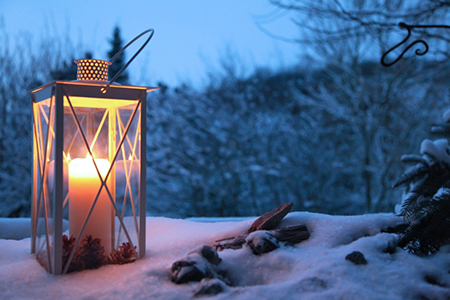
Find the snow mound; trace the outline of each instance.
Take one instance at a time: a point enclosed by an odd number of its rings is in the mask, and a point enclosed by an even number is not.
[[[450,265],[448,261],[450,247],[442,247],[440,252],[433,256],[425,258],[416,256],[402,250],[393,251],[388,247],[397,236],[383,231],[401,222],[400,218],[392,214],[376,214],[356,216],[333,216],[302,212],[289,213],[279,226],[306,224],[311,234],[309,239],[293,246],[283,245],[269,253],[254,255],[248,245],[238,250],[226,250],[219,252],[221,268],[225,269],[231,281],[228,285],[217,278],[183,284],[175,284],[170,281],[170,270],[174,262],[187,256],[195,260],[201,245],[213,245],[216,240],[245,234],[255,219],[232,222],[197,222],[175,219],[147,217],[147,250],[146,257],[134,263],[123,265],[108,265],[96,270],[91,270],[60,276],[49,276],[30,253],[30,240],[0,240],[0,264],[1,268],[0,287],[2,299],[194,299],[202,298],[213,299],[386,299],[394,300],[407,299],[446,299],[450,297]],[[356,251],[362,253],[368,264],[357,265],[344,258]]]
[[[0,218],[0,239],[14,239],[18,240],[26,238],[31,236],[31,220],[28,218]]]
[[[31,220],[28,218],[0,218],[0,239],[10,239],[19,240],[31,237]],[[67,220],[63,220],[63,231],[68,230],[69,225]]]

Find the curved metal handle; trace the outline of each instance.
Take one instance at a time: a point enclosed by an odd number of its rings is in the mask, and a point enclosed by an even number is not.
[[[116,74],[108,83],[105,87],[101,88],[102,93],[106,93],[112,83],[113,82],[118,78],[129,65],[131,63],[150,41],[154,34],[154,29],[148,29],[137,36],[127,44],[108,61],[112,63],[127,47],[128,47],[138,39],[144,35],[149,32],[151,32],[149,37],[139,49],[132,57]]]

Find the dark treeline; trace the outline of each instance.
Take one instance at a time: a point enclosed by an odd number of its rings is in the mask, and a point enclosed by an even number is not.
[[[379,62],[382,51],[368,55],[368,48],[383,49],[391,43],[384,30],[392,30],[392,22],[403,15],[369,22],[363,18],[372,15],[365,13],[346,18],[348,11],[337,11],[331,6],[326,6],[329,11],[319,9],[316,15],[306,14],[313,24],[307,24],[310,31],[299,41],[306,52],[300,63],[284,70],[257,69],[247,76],[241,77],[233,60],[224,59],[220,70],[211,73],[209,83],[201,88],[194,88],[187,83],[175,88],[159,82],[160,90],[149,93],[147,117],[147,200],[148,214],[183,217],[196,216],[231,216],[258,215],[282,203],[292,201],[295,209],[337,214],[355,214],[368,212],[393,211],[393,207],[401,201],[401,191],[391,189],[392,184],[401,172],[400,157],[406,153],[417,153],[422,140],[429,137],[431,124],[440,119],[448,104],[448,62],[445,56],[432,55],[427,58],[406,59],[394,67],[384,69]],[[0,46],[0,216],[30,216],[32,132],[31,103],[26,91],[55,78],[55,74],[65,74],[75,53],[61,50],[54,41],[43,41],[38,54],[28,47],[28,42],[9,44],[7,34],[2,34]],[[295,9],[302,15],[304,7],[289,6],[288,1],[271,1],[283,9]],[[344,27],[348,22],[359,22],[358,30]],[[353,1],[363,13],[367,1]],[[421,1],[419,7],[423,12],[432,1]],[[433,20],[433,13],[424,19],[421,12],[416,19],[422,21]],[[399,6],[390,12],[401,11],[403,1],[395,1]],[[442,46],[442,37],[435,42]],[[340,37],[334,38],[334,28]],[[317,9],[312,0],[310,8]]]
[[[185,86],[174,90],[162,85],[159,94],[149,97],[148,134],[148,203],[152,213],[182,216],[220,216],[257,215],[284,202],[293,201],[297,210],[352,214],[367,212],[391,211],[400,200],[400,192],[392,189],[392,183],[401,170],[400,161],[401,154],[417,152],[421,140],[428,136],[431,123],[440,117],[446,104],[448,82],[425,81],[419,84],[413,74],[418,73],[425,77],[433,77],[437,69],[428,65],[407,64],[403,69],[392,70],[383,68],[378,62],[367,61],[344,71],[331,65],[316,69],[297,67],[289,71],[275,72],[260,70],[245,79],[233,77],[231,73],[212,83],[201,92]]]

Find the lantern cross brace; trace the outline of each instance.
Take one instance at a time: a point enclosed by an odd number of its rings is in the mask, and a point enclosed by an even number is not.
[[[128,132],[132,122],[141,103],[143,94],[142,92],[136,105],[132,113],[115,152],[112,162],[104,179],[103,178],[93,156],[91,148],[87,140],[77,116],[67,91],[63,87],[63,92],[69,105],[71,113],[78,128],[78,132],[81,136],[84,144],[91,158],[96,170],[98,176],[101,181],[101,185],[98,191],[94,201],[88,213],[78,236],[63,271],[63,274],[67,273],[69,267],[73,259],[76,250],[81,240],[81,238],[89,220],[103,188],[105,188],[116,215],[120,223],[120,227],[124,232],[135,256],[138,258],[138,254],[135,249],[127,229],[123,221],[123,216],[119,211],[111,193],[106,183],[115,163],[120,150],[125,140],[128,136]],[[104,121],[107,112],[106,111],[102,121]],[[136,218],[135,211],[133,213],[135,220]],[[138,223],[136,219],[134,223]],[[96,132],[98,133],[100,129]]]
[[[37,195],[37,207],[38,215],[40,215],[40,211],[44,201],[46,197],[43,193],[44,183],[46,177],[45,174],[46,167],[45,164],[46,151],[44,151],[43,138],[44,140],[43,130],[40,122],[41,118],[40,112],[34,109],[34,115],[35,119],[40,120],[35,123],[34,132],[35,140],[38,141],[35,146],[38,150],[39,155],[35,155],[37,163],[37,169],[39,170],[40,178],[42,179],[39,185]],[[37,227],[38,219],[35,220],[35,225],[33,228],[35,234],[37,231]],[[45,226],[47,234],[49,232],[48,228],[49,227]],[[36,246],[34,243],[34,249]],[[40,248],[39,244],[37,248]],[[44,143],[47,144],[47,142]]]
[[[134,205],[134,201],[132,191],[130,184],[130,178],[132,173],[131,173],[133,166],[133,162],[136,157],[136,153],[137,139],[141,131],[137,130],[133,146],[129,139],[128,135],[125,135],[130,148],[132,148],[131,161],[130,168],[129,172],[127,169],[125,149],[121,147],[122,151],[124,168],[126,179],[126,189],[124,194],[124,198],[123,200],[124,204],[122,208],[122,218],[124,217],[125,211],[125,207],[127,192],[129,193],[135,225],[137,235],[139,235],[138,230],[138,226],[135,206]],[[124,129],[123,124],[119,113],[117,115],[119,122],[119,132],[122,137],[122,130],[125,131],[125,127]],[[119,238],[121,233],[121,228],[119,228]],[[140,121],[141,115],[139,115],[138,124]]]

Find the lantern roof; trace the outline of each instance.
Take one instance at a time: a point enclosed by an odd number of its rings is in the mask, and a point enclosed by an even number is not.
[[[72,81],[62,81],[56,80],[45,84],[28,92],[35,97],[35,101],[38,102],[50,97],[54,88],[56,92],[59,89],[63,90],[68,96],[105,99],[111,99],[134,100],[139,98],[142,92],[146,92],[147,93],[159,89],[158,87],[151,87],[115,84],[110,85],[107,91],[103,93],[102,88],[106,87],[106,83],[102,82]]]
[[[56,84],[62,85],[73,86],[87,86],[98,87],[102,88],[107,86],[107,82],[101,81],[84,81],[74,80],[70,81],[56,80],[53,81],[49,82],[31,90],[27,93],[35,93],[43,89],[47,88]],[[149,92],[160,89],[159,87],[140,86],[130,85],[125,85],[114,83],[110,85],[110,88],[127,89],[145,90]]]

